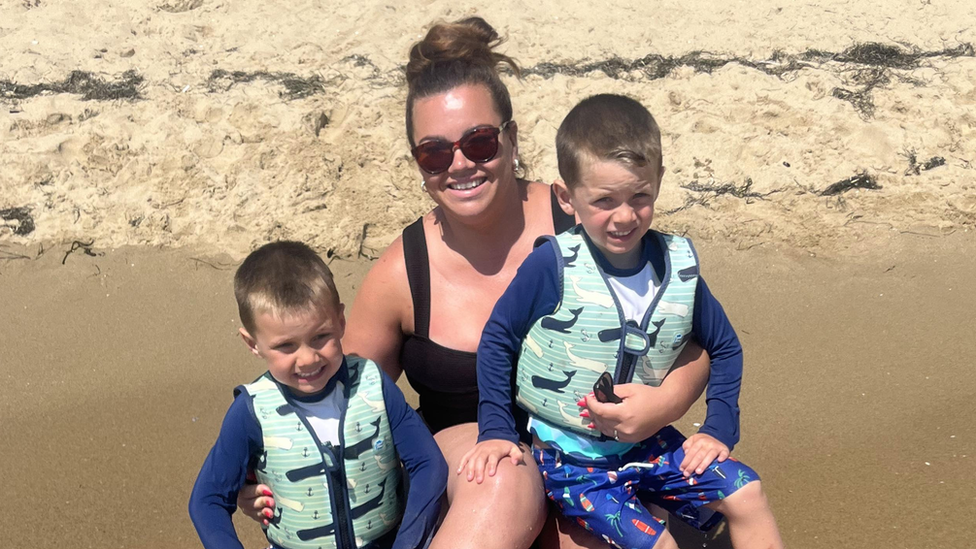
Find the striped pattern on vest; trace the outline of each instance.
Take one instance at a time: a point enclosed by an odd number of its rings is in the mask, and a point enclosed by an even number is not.
[[[401,487],[401,467],[395,449],[382,391],[381,372],[375,363],[354,357],[346,357],[348,381],[344,389],[348,404],[340,422],[341,449],[327,444],[320,446],[308,423],[288,401],[286,391],[267,374],[243,388],[253,397],[253,409],[263,431],[264,453],[255,470],[259,482],[269,485],[274,493],[276,508],[265,533],[269,541],[287,549],[333,549],[351,545],[343,542],[343,536],[351,536],[356,546],[360,547],[397,527],[402,516],[404,503]]]
[[[518,404],[531,414],[555,425],[592,436],[601,436],[586,427],[590,420],[579,417],[578,400],[591,392],[598,377],[606,370],[613,375],[615,383],[638,382],[653,386],[659,385],[683,347],[692,327],[694,301],[698,275],[697,257],[688,239],[650,231],[644,239],[657,239],[665,255],[666,272],[657,295],[639,325],[628,326],[614,294],[582,234],[581,225],[555,237],[546,237],[560,255],[562,296],[556,311],[539,319],[529,330],[521,348],[516,379]]]

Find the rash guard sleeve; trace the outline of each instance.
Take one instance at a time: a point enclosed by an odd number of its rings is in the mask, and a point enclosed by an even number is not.
[[[485,326],[477,353],[477,374],[479,394],[478,420],[479,424],[479,442],[494,439],[503,439],[517,444],[519,439],[512,410],[512,370],[524,339],[532,325],[543,316],[555,312],[561,295],[556,249],[551,241],[546,241],[533,250],[520,267],[512,282],[497,302]]]
[[[392,549],[412,549],[424,546],[432,536],[439,517],[442,497],[446,489],[448,471],[446,463],[430,432],[418,414],[406,404],[403,394],[393,381],[384,372],[382,389],[395,447],[409,477],[409,489],[404,514]]]
[[[733,328],[721,305],[710,292],[703,278],[699,277],[696,290],[693,324],[693,331],[697,340],[709,356],[711,362],[709,382],[706,393],[707,415],[702,427],[699,431],[714,437],[726,445],[732,450],[739,439],[739,412],[738,401],[743,369],[743,355],[741,345]]]
[[[218,438],[203,464],[192,491],[189,502],[189,514],[205,549],[244,549],[237,537],[231,517],[237,508],[238,491],[244,484],[248,470],[252,464],[252,457],[259,455],[263,447],[261,428],[254,416],[250,396],[243,391],[231,405],[223,421]]]

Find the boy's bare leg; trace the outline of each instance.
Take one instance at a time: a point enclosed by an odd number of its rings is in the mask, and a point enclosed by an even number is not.
[[[732,545],[739,549],[779,549],[784,546],[775,520],[759,480],[747,484],[723,500],[708,504],[708,507],[723,514],[727,519]]]
[[[436,434],[435,438],[448,464],[448,511],[429,549],[491,549],[528,549],[540,532],[547,509],[541,475],[530,451],[523,451],[524,465],[513,466],[507,459],[499,463],[495,476],[487,476],[482,484],[471,482],[456,473],[460,460],[477,441],[478,426],[473,422],[446,429]]]

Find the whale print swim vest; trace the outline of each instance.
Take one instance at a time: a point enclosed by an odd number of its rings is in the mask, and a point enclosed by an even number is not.
[[[600,437],[600,433],[586,427],[590,420],[579,417],[578,400],[591,392],[598,377],[605,371],[612,373],[615,384],[637,382],[653,386],[659,385],[681,351],[692,329],[693,311],[698,275],[697,257],[689,239],[650,231],[643,238],[657,240],[658,246],[664,252],[665,272],[658,292],[639,324],[625,319],[617,298],[606,279],[606,275],[595,260],[579,225],[569,231],[554,237],[544,237],[538,241],[551,240],[556,251],[562,295],[555,311],[541,318],[530,328],[520,351],[516,380],[518,404],[531,414],[553,424],[586,435]]]
[[[253,409],[262,429],[264,452],[255,470],[258,481],[271,487],[276,505],[274,515],[265,531],[268,540],[277,546],[289,549],[327,549],[360,547],[399,526],[403,511],[404,500],[401,490],[401,467],[394,445],[382,391],[382,380],[379,368],[371,361],[355,357],[346,357],[348,380],[344,388],[348,406],[340,421],[340,446],[321,444],[302,413],[290,404],[286,391],[268,374],[243,387],[253,398]]]

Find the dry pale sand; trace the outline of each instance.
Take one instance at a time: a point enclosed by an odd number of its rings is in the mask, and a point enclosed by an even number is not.
[[[260,373],[234,336],[237,324],[230,291],[232,269],[250,248],[275,238],[305,239],[331,258],[348,302],[372,259],[413,219],[428,209],[403,134],[402,64],[408,47],[433,19],[481,14],[509,38],[505,47],[528,71],[523,80],[510,79],[522,155],[542,181],[555,178],[554,133],[563,115],[578,99],[597,92],[629,93],[649,106],[663,127],[668,174],[655,225],[696,238],[710,283],[730,313],[747,349],[742,442],[735,453],[760,470],[790,547],[971,547],[974,442],[976,338],[972,337],[976,232],[976,9],[969,0],[922,1],[834,0],[803,4],[777,1],[621,2],[424,2],[422,6],[372,2],[157,0],[153,2],[10,0],[0,3],[0,438],[0,514],[13,542],[31,548],[198,546],[184,508],[189,489],[231,398],[231,387]],[[141,78],[136,99],[87,99],[78,87],[61,94],[56,86],[84,81],[71,71],[86,71],[107,85]],[[863,172],[881,187],[823,196],[829,185]],[[262,546],[254,524],[241,524],[249,548]],[[681,424],[689,430],[702,414],[698,408]]]

